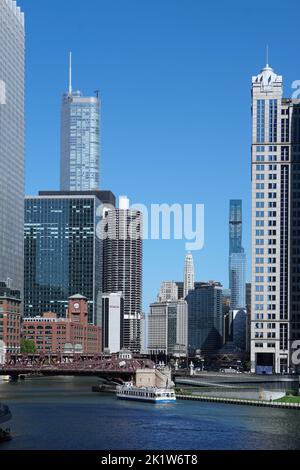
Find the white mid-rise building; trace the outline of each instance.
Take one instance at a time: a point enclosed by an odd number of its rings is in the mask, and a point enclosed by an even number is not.
[[[102,313],[103,317],[102,324],[102,335],[103,351],[110,354],[117,353],[122,349],[123,345],[123,333],[124,301],[122,292],[117,292],[115,293],[103,294],[102,301]]]

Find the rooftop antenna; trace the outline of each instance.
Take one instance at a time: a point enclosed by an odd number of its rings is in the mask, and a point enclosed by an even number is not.
[[[95,90],[94,92],[97,98],[99,98],[99,96],[100,90]]]
[[[70,52],[69,59],[69,95],[72,95],[72,52]]]
[[[266,45],[266,68],[269,68],[269,47],[270,46]]]

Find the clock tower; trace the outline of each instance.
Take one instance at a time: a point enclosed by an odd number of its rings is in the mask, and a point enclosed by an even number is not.
[[[76,295],[69,297],[69,300],[67,312],[67,317],[71,322],[78,323],[82,325],[87,325],[88,323],[88,299],[80,294],[76,294]]]

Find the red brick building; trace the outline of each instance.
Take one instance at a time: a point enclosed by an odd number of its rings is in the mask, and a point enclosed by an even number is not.
[[[6,283],[0,282],[0,338],[4,343],[6,347],[6,352],[11,353],[16,353],[20,352],[20,343],[21,321],[21,315],[20,306],[21,308],[20,292],[9,288]]]
[[[42,317],[25,318],[23,323],[22,334],[23,338],[34,341],[38,353],[49,353],[64,352],[66,347],[87,354],[98,354],[102,351],[101,336],[101,328],[88,323],[88,299],[80,295],[76,295],[69,298],[66,319],[58,318],[55,313],[44,313]]]

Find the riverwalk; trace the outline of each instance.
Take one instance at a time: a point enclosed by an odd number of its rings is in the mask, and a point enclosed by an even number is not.
[[[177,399],[182,400],[202,401],[209,402],[225,403],[239,405],[255,406],[264,407],[280,408],[289,409],[295,409],[300,410],[300,403],[276,402],[261,400],[242,399],[236,398],[215,397],[202,395],[200,396],[192,395],[176,394]]]

